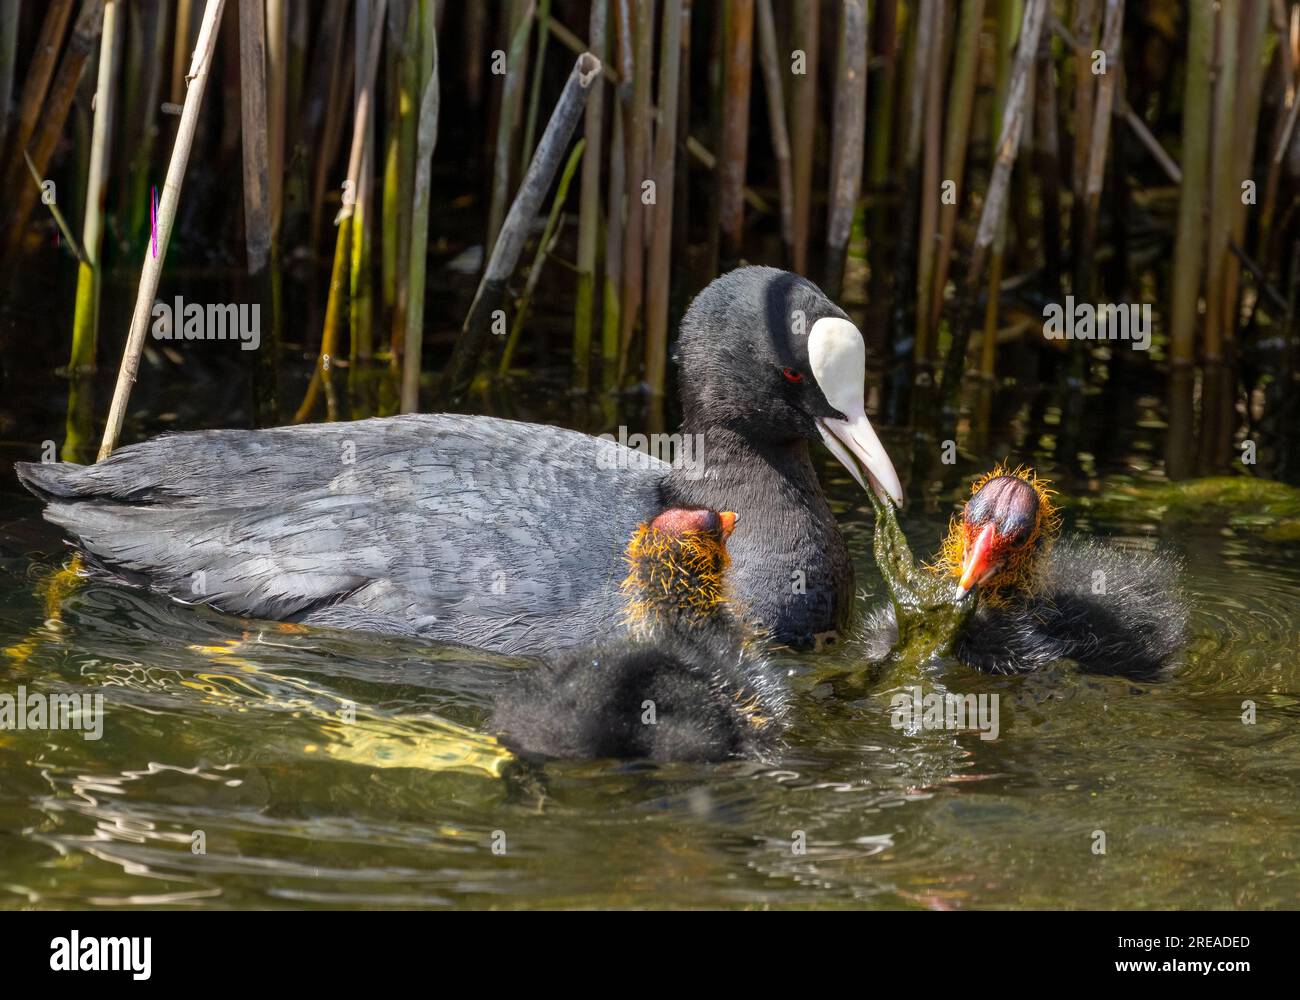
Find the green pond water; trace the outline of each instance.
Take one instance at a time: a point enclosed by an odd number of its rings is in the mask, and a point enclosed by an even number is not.
[[[925,691],[999,694],[999,738],[982,741],[977,731],[910,731],[891,726],[891,700],[905,677],[854,684],[851,649],[782,657],[797,693],[787,749],[777,762],[665,767],[604,761],[522,767],[479,731],[496,685],[522,662],[394,639],[242,621],[105,584],[68,584],[59,534],[39,520],[37,504],[17,491],[6,463],[0,498],[0,692],[103,694],[103,738],[87,741],[79,731],[0,731],[0,907],[918,907],[1293,907],[1300,903],[1300,623],[1294,490],[1245,495],[1237,484],[1173,488],[1148,475],[1075,483],[1065,530],[1110,535],[1120,544],[1168,546],[1186,559],[1193,636],[1183,663],[1167,682],[1147,684],[1078,675],[1066,666],[1024,678],[983,677],[949,661],[926,668]],[[872,559],[872,508],[831,463],[825,477],[857,562],[863,600],[878,601],[885,591]],[[920,555],[930,555],[968,479],[960,477],[912,506],[902,521]],[[1255,723],[1242,723],[1245,701],[1255,703]],[[36,445],[7,446],[10,460]]]

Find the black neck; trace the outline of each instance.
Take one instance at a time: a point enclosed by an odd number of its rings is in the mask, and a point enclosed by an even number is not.
[[[760,443],[732,429],[714,427],[703,432],[703,454],[694,456],[701,466],[701,475],[683,467],[672,469],[663,486],[666,505],[736,511],[736,528],[728,544],[733,561],[728,581],[745,612],[774,628],[780,640],[801,646],[811,644],[815,635],[842,626],[851,610],[853,572],[842,536],[823,494],[805,440]],[[804,591],[791,587],[796,576],[803,581]]]

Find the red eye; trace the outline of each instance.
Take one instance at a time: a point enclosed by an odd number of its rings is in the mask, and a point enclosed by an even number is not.
[[[790,367],[785,367],[782,372],[783,376],[789,381],[793,383],[800,383],[803,379],[803,374]]]

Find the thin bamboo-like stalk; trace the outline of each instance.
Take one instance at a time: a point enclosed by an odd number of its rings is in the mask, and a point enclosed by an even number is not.
[[[687,134],[683,141],[684,147],[692,160],[711,171],[716,168],[716,155],[695,136]],[[589,46],[553,16],[550,21],[550,32],[558,40],[577,55],[588,50]],[[743,190],[743,196],[746,203],[760,213],[771,214],[774,210],[753,187],[746,185]],[[601,74],[609,84],[620,87],[624,79],[618,70],[609,65],[603,65]],[[650,111],[651,120],[658,120],[661,112],[652,105]],[[687,80],[688,68],[683,64],[682,79]],[[627,4],[631,0],[616,0],[618,5]],[[683,18],[689,21],[689,13],[684,9]]]
[[[1183,133],[1181,166],[1183,175],[1175,239],[1170,311],[1170,356],[1174,366],[1190,366],[1194,360],[1196,322],[1204,252],[1203,210],[1208,169],[1210,100],[1210,65],[1213,34],[1213,15],[1208,5],[1194,4],[1190,6],[1187,76],[1184,98]]]
[[[1121,95],[1120,100],[1120,109],[1126,123],[1169,178],[1176,186],[1182,183],[1182,170],[1162,146],[1143,121]]]
[[[171,103],[182,104],[186,94],[186,69],[189,63],[192,14],[193,0],[177,0],[177,13],[175,39],[173,50],[170,96]]]
[[[872,36],[868,85],[869,98],[868,115],[872,125],[867,138],[866,187],[874,199],[864,211],[869,275],[864,329],[869,353],[881,355],[896,353],[890,342],[891,325],[889,318],[894,293],[891,283],[898,222],[896,205],[888,195],[897,191],[894,161],[896,109],[899,74],[899,4],[888,3],[875,6],[875,24],[868,30]],[[884,417],[891,421],[901,420],[905,393],[887,391],[884,400],[887,409]],[[904,365],[893,368],[890,381],[896,390],[908,376]]]
[[[531,223],[559,167],[559,163],[581,117],[590,86],[600,73],[600,61],[587,52],[578,58],[538,145],[537,151],[503,224],[500,236],[489,260],[440,387],[443,398],[456,398],[468,385],[476,367],[493,314],[503,300],[507,281],[515,268]]]
[[[38,173],[45,175],[62,132],[86,62],[102,29],[104,0],[84,0],[59,67],[41,110],[39,125],[27,146]],[[21,180],[26,166],[16,158],[11,168],[9,190],[14,192],[14,204],[8,246],[10,254],[20,245],[28,219],[37,199],[37,192]]]
[[[63,238],[67,242],[69,250],[80,264],[87,261],[56,201],[51,201],[48,206],[51,214]],[[42,189],[43,181],[28,153],[24,151],[23,157],[33,183],[38,190]]]
[[[1007,209],[1004,205],[995,225],[995,234],[989,256],[986,305],[980,366],[980,374],[988,382],[995,376],[996,343],[1007,228]],[[1019,23],[1018,0],[999,0],[997,14],[993,128],[991,134],[996,135],[1001,133],[1010,85],[1012,68],[1012,53],[1016,42]],[[1032,92],[1035,74],[1030,73],[1027,85],[1026,105],[1033,102]],[[1022,143],[1032,121],[1031,117],[1022,132]],[[1013,170],[1011,184],[1022,172]],[[1082,360],[1083,355],[1078,352],[1071,361]]]
[[[488,258],[492,255],[504,221],[510,196],[510,182],[513,145],[512,141],[524,93],[528,39],[535,10],[535,0],[513,0],[512,17],[515,25],[508,53],[498,121],[493,179],[489,211],[486,250]]]
[[[259,422],[279,424],[281,418],[280,407],[279,362],[283,337],[282,235],[285,182],[285,149],[288,126],[286,119],[290,89],[289,12],[288,0],[266,0],[266,25],[267,47],[265,65],[267,85],[267,155],[270,256],[267,281],[270,301],[270,322],[268,334],[264,339],[258,365],[257,401]]]
[[[807,254],[810,237],[814,148],[817,116],[817,74],[819,47],[819,0],[795,0],[791,24],[793,49],[803,52],[805,73],[792,75],[790,102],[790,112],[792,195],[792,267],[798,274],[808,274]]]
[[[586,143],[582,167],[577,258],[577,284],[574,315],[572,381],[575,388],[586,390],[590,384],[590,368],[595,289],[595,271],[600,232],[600,184],[604,113],[604,85],[599,80],[594,83],[586,106],[584,127]],[[606,44],[608,0],[592,0],[590,29],[591,52],[603,62],[606,58]]]
[[[342,316],[342,301],[355,204],[352,199],[345,198],[335,221],[338,229],[322,342],[314,372],[303,400],[294,416],[294,423],[303,422],[310,416],[323,385],[328,382],[338,331]],[[377,0],[371,23],[364,64],[358,70],[365,84],[356,106],[345,191],[356,191],[361,165],[365,137],[367,133],[373,100],[376,73],[384,30],[384,17],[387,0]],[[332,404],[332,396],[326,403]]]
[[[690,137],[690,115],[692,106],[691,53],[692,23],[694,0],[682,0],[679,54],[679,66],[676,140],[678,153],[687,148]],[[670,254],[673,261],[684,262],[690,260],[690,221],[692,217],[691,188],[691,156],[676,155],[674,170],[673,227]],[[694,292],[685,268],[679,268],[678,279],[670,282],[669,299],[669,318],[683,315]]]
[[[128,108],[158,109],[165,75],[167,48],[171,41],[168,31],[171,4],[165,0],[151,0],[147,3],[131,3],[125,8],[130,17],[131,33],[122,106]],[[151,169],[155,144],[160,131],[160,115],[152,113],[126,116],[129,126],[123,139],[119,156],[125,159],[122,192],[120,214],[125,216],[124,230],[120,242],[128,245],[147,235],[152,204]]]
[[[1171,366],[1169,388],[1169,430],[1165,442],[1165,470],[1170,479],[1179,479],[1192,473],[1192,366],[1196,350],[1196,327],[1205,257],[1204,207],[1209,168],[1210,132],[1210,69],[1214,40],[1214,14],[1209,4],[1191,4],[1187,40],[1187,84],[1183,91],[1183,183],[1178,202],[1178,227],[1174,236],[1174,271],[1170,286],[1171,293],[1169,334]]]
[[[937,243],[940,197],[940,161],[942,149],[942,70],[931,74],[925,85],[924,142],[918,251],[915,317],[915,357],[920,364],[926,365],[935,355],[936,328],[932,320],[931,311]],[[938,0],[938,14],[931,30],[930,64],[936,67],[944,66],[946,0]]]
[[[1201,408],[1202,412],[1199,442],[1201,472],[1218,473],[1226,466],[1231,438],[1233,386],[1225,367],[1224,336],[1224,295],[1225,271],[1231,271],[1228,246],[1231,236],[1233,202],[1240,202],[1240,180],[1235,171],[1237,143],[1241,140],[1236,119],[1238,31],[1241,14],[1239,0],[1219,0],[1213,94],[1208,218]]]
[[[682,17],[681,0],[662,0],[664,9],[662,21],[658,103],[663,112],[657,129],[654,157],[654,173],[657,200],[650,217],[652,228],[647,267],[648,287],[646,307],[645,380],[652,395],[661,396],[664,391],[668,349],[668,310],[671,279],[670,270],[672,240],[678,100],[681,59]],[[778,92],[775,105],[778,118],[783,114]]]
[[[1089,133],[1089,147],[1081,196],[1083,200],[1082,229],[1078,239],[1078,260],[1076,269],[1079,279],[1074,288],[1074,295],[1091,299],[1093,295],[1092,280],[1095,270],[1093,266],[1105,163],[1114,106],[1117,79],[1122,71],[1120,56],[1124,10],[1124,0],[1105,0],[1102,46],[1106,61],[1106,72],[1097,80],[1092,124]]]
[[[286,117],[289,79],[288,22],[288,0],[266,0],[266,50],[265,73],[267,85],[267,133],[268,200],[272,244],[277,244],[282,221],[285,160]]]
[[[516,349],[529,315],[532,299],[548,259],[559,236],[562,212],[572,180],[582,159],[586,144],[585,138],[580,138],[571,153],[560,178],[555,197],[531,265],[522,295],[518,299],[512,325],[498,367],[498,375],[505,375],[509,372]]]
[[[781,230],[787,265],[793,260],[793,184],[790,141],[786,124],[782,76],[783,69],[777,47],[776,29],[771,0],[757,0],[757,17],[759,40],[759,59],[766,92],[769,126],[774,155],[777,163],[780,196]]]
[[[531,159],[536,126],[540,105],[541,90],[544,82],[545,57],[550,37],[549,24],[550,20],[551,0],[541,0],[537,14],[537,51],[533,69],[533,78],[520,154],[520,174],[524,172]]]
[[[266,72],[266,25],[264,0],[238,0],[239,85],[242,126],[240,136],[242,150],[244,226],[250,292],[259,303],[269,301],[271,314],[275,311],[268,264],[271,256],[272,228],[270,201]],[[257,422],[261,425],[278,423],[277,351],[272,347],[276,340],[273,334],[254,357],[253,394]]]
[[[396,315],[399,282],[404,285],[407,259],[409,255],[409,229],[400,194],[402,159],[402,136],[404,116],[413,116],[414,93],[413,77],[407,68],[411,61],[406,42],[407,0],[390,0],[388,11],[388,31],[387,90],[389,113],[382,172],[381,211],[381,268],[380,297],[383,316],[390,325],[390,341],[395,340],[399,329],[404,339],[404,320]],[[400,254],[403,230],[406,234],[407,257]]]
[[[0,152],[2,152],[8,132],[10,116],[10,106],[15,72],[16,52],[21,4],[21,0],[13,0],[0,6]]]
[[[1213,71],[1212,140],[1210,151],[1210,170],[1205,291],[1206,303],[1204,329],[1203,359],[1208,366],[1222,363],[1222,280],[1231,232],[1232,202],[1240,200],[1239,178],[1235,174],[1235,127],[1237,68],[1237,35],[1240,12],[1237,0],[1220,0],[1216,46],[1218,57]]]
[[[241,100],[244,219],[248,270],[250,275],[257,276],[263,273],[268,263],[270,244],[269,175],[268,169],[265,10],[263,0],[239,0],[240,96]]]
[[[649,177],[649,137],[652,116],[651,89],[654,0],[645,0],[635,6],[635,28],[628,33],[633,40],[634,59],[630,110],[625,120],[626,172],[626,212],[623,236],[622,270],[623,282],[620,318],[621,323],[618,380],[626,372],[629,349],[641,312],[643,299],[645,231],[644,183]]]
[[[342,121],[345,108],[353,102],[347,102],[345,96],[350,74],[343,66],[352,64],[345,47],[345,23],[346,0],[334,0],[325,7],[320,44],[324,46],[326,58],[315,60],[316,75],[311,88],[313,94],[309,106],[309,117],[313,104],[317,113],[323,120],[318,141],[312,142],[309,148],[316,157],[316,168],[313,186],[310,231],[310,244],[314,250],[318,246],[324,217],[324,203],[328,186],[328,178],[342,134]]]
[[[221,90],[219,107],[235,109],[241,105],[239,68],[240,60],[239,14],[238,3],[231,3],[223,16],[227,23],[225,31],[221,33],[220,51],[214,63],[218,71]],[[220,116],[220,134],[216,155],[220,163],[231,163],[240,155],[241,139],[241,115],[231,113]]]
[[[621,294],[623,269],[622,265],[626,188],[626,151],[623,101],[616,99],[612,101],[609,180],[607,196],[604,283],[602,299],[601,375],[602,385],[607,391],[615,387],[619,378],[618,365],[621,336],[622,311]],[[619,7],[628,0],[611,0]]]
[[[899,6],[895,2],[876,6],[877,18],[874,44],[880,82],[871,95],[871,114],[873,121],[868,150],[868,177],[870,186],[878,191],[889,182],[894,148],[894,127],[898,89]]]
[[[486,4],[475,3],[467,5],[463,24],[464,28],[464,52],[484,52],[489,10]],[[465,59],[464,63],[465,77],[465,89],[469,106],[476,111],[482,106],[483,76],[483,59]]]
[[[224,0],[207,0],[196,46],[187,77],[189,84],[159,206],[157,222],[158,256],[152,256],[152,247],[146,248],[141,277],[130,328],[98,457],[101,461],[115,449],[122,428],[131,389],[136,379],[141,355],[177,211],[181,189],[193,142],[203,95],[208,81]]]
[[[116,89],[115,84],[120,53],[120,21],[125,12],[121,0],[109,0],[105,5],[95,101],[90,164],[82,239],[86,259],[79,263],[70,370],[73,374],[93,370],[95,365],[101,283],[101,257],[104,213],[112,145],[112,127]]]
[[[370,215],[373,169],[374,132],[373,113],[364,135],[360,169],[355,194],[355,210],[352,220],[353,231],[351,241],[349,295],[350,360],[355,364],[358,360],[368,360],[373,354],[371,255]],[[368,35],[371,15],[370,0],[358,0],[355,8],[357,51],[357,60],[364,58],[360,45]],[[357,77],[353,101],[359,102],[361,94],[361,78]],[[421,15],[423,20],[426,15],[422,2]]]
[[[305,231],[310,209],[310,179],[312,158],[308,152],[304,137],[310,133],[310,107],[307,97],[307,51],[310,37],[307,5],[296,1],[290,5],[286,63],[286,100],[284,186],[282,201],[282,219],[279,230],[293,240]]]
[[[827,235],[827,254],[825,292],[836,299],[841,292],[848,242],[859,198],[865,146],[867,70],[867,6],[865,0],[843,0],[841,20],[841,49],[839,54],[832,133],[831,171]]]
[[[419,378],[421,365],[425,282],[427,263],[428,224],[432,158],[437,142],[440,107],[440,91],[436,25],[431,16],[431,0],[421,0],[422,68],[429,67],[423,83],[417,138],[417,151],[413,187],[413,201],[408,284],[410,298],[406,316],[400,407],[402,413],[418,412],[419,407]]]
[[[738,259],[742,251],[744,219],[744,186],[747,162],[748,130],[753,50],[754,0],[728,0],[724,48],[721,137],[718,152],[718,204],[722,256],[727,263]],[[863,5],[866,0],[852,0]]]
[[[1232,173],[1240,183],[1250,177],[1254,158],[1261,97],[1266,64],[1263,55],[1268,16],[1268,0],[1242,0],[1242,11],[1235,120],[1241,130],[1241,140],[1234,143],[1234,165]],[[1234,340],[1237,322],[1240,269],[1233,264],[1226,269],[1223,302],[1223,326],[1225,341]],[[1231,241],[1240,247],[1245,242],[1246,204],[1239,191],[1231,200]]]
[[[978,289],[984,278],[984,266],[1004,214],[1010,185],[1012,167],[1019,152],[1021,134],[1026,111],[1030,72],[1036,57],[1040,32],[1047,13],[1047,0],[1025,0],[1018,44],[1013,62],[997,152],[974,243],[969,267],[960,291],[952,328],[952,339],[944,370],[944,430],[952,431],[970,331],[970,320]]]
[[[71,13],[73,0],[50,0],[23,86],[22,99],[15,128],[12,150],[15,159],[21,159],[21,153],[27,150],[38,119],[45,105],[47,91],[55,69],[62,40]]]
[[[1279,85],[1279,109],[1285,108],[1287,112],[1277,114],[1268,145],[1270,150],[1263,197],[1259,208],[1260,224],[1259,245],[1264,256],[1271,257],[1274,246],[1275,214],[1283,161],[1289,148],[1300,110],[1300,101],[1297,96],[1292,56],[1288,42],[1288,23],[1287,14],[1280,0],[1273,0],[1273,25],[1280,37],[1277,51],[1279,70],[1277,74]]]
[[[900,155],[901,160],[902,190],[894,285],[896,304],[893,320],[894,343],[902,343],[909,337],[914,341],[911,359],[915,365],[928,365],[928,358],[923,355],[924,345],[915,342],[915,297],[906,294],[906,290],[913,288],[917,255],[919,204],[921,200],[921,165],[923,112],[938,0],[919,0],[919,6],[914,8],[907,36],[906,74],[903,85]]]
[[[962,200],[966,155],[974,101],[980,35],[984,16],[984,0],[962,0],[960,25],[955,47],[953,72],[949,92],[947,125],[943,157],[942,180],[945,185],[951,182],[955,187],[955,196],[952,203],[941,201],[939,207],[939,235],[930,308],[929,328],[934,329],[938,327],[949,272],[957,220]]]
[[[1060,301],[1062,296],[1063,255],[1061,233],[1061,188],[1060,147],[1057,114],[1056,70],[1052,54],[1050,34],[1044,33],[1040,38],[1035,96],[1035,170],[1041,185],[1044,262],[1042,292],[1048,301]]]
[[[69,111],[67,126],[72,132],[71,154],[67,161],[71,167],[71,203],[80,206],[85,204],[87,193],[86,181],[90,170],[93,123],[93,103],[98,74],[83,71],[76,85],[73,105]],[[92,48],[86,64],[96,62],[97,45]],[[65,194],[69,185],[65,185]]]
[[[1078,47],[1074,53],[1075,78],[1074,83],[1075,136],[1071,186],[1077,208],[1082,205],[1090,146],[1089,132],[1094,119],[1093,100],[1097,81],[1091,70],[1091,60],[1094,40],[1101,13],[1100,0],[1076,0],[1072,27],[1073,37]]]
[[[420,98],[420,71],[418,46],[408,39],[418,39],[418,9],[412,4],[404,14],[402,23],[408,25],[398,49],[398,83],[400,94],[398,133],[397,196],[397,250],[396,303],[393,319],[390,358],[392,370],[397,371],[405,340],[406,318],[410,298],[409,269],[406,264],[410,257],[411,229],[409,218],[412,203],[416,154],[418,141],[417,102]]]

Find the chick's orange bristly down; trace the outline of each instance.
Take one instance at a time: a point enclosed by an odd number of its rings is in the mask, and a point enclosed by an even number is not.
[[[993,606],[1004,606],[1033,590],[1042,557],[1047,554],[1060,531],[1061,519],[1048,481],[1039,478],[1031,468],[1001,464],[975,481],[961,515],[954,516],[937,561],[937,570],[957,578],[959,596],[979,584],[983,602]]]
[[[726,600],[725,575],[730,562],[725,542],[734,529],[737,515],[733,512],[672,509],[636,529],[626,549],[625,558],[629,571],[620,588],[627,601],[624,623],[637,635],[650,634],[663,624],[690,626],[721,607]]]
[[[765,656],[766,642],[745,622],[742,610],[730,600],[726,579],[730,561],[726,543],[738,519],[734,513],[675,507],[636,528],[624,552],[629,571],[621,586],[626,636],[545,661],[534,670],[522,672],[498,700],[491,724],[509,748],[528,755],[561,758],[641,758],[662,761],[709,761],[770,756],[779,743],[787,695],[783,680]]]

